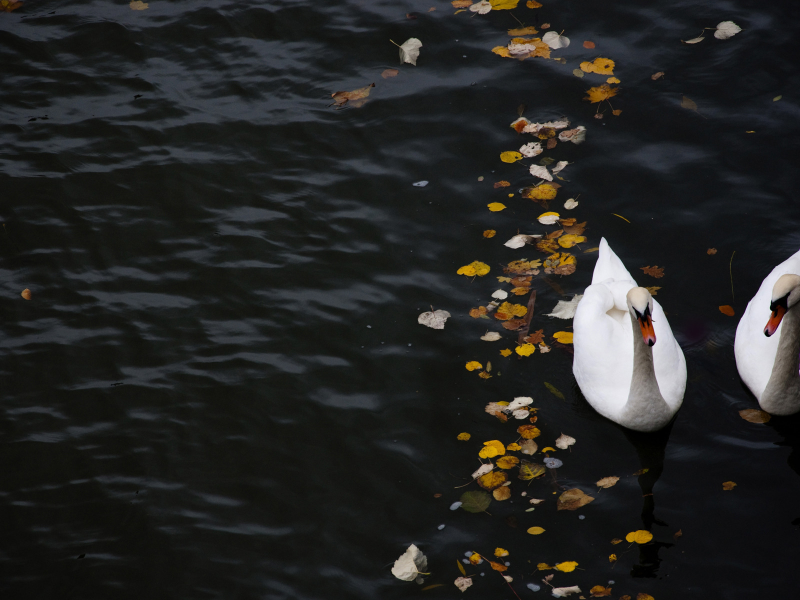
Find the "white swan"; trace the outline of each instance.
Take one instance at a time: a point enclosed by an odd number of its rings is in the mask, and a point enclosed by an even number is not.
[[[763,281],[758,291],[749,303],[737,327],[734,349],[737,367],[742,379],[758,400],[763,410],[776,415],[786,415],[800,412],[800,308],[794,308],[800,301],[800,251],[773,269]]]
[[[574,316],[574,375],[586,399],[600,414],[625,427],[640,431],[655,431],[667,425],[682,404],[687,377],[684,355],[673,335],[663,310],[646,289],[639,287],[603,237],[600,244],[598,261],[593,274],[592,285],[587,288]]]

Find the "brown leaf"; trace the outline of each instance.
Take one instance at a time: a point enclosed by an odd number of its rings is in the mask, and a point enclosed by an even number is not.
[[[544,332],[542,328],[524,338],[524,341],[528,343],[537,344],[543,342],[544,338]]]
[[[715,248],[710,248],[707,250],[707,254],[709,255],[713,255],[717,253],[717,249]]]
[[[487,314],[487,308],[483,306],[476,308],[472,308],[469,313],[470,316],[474,318],[478,318]]]
[[[682,98],[681,105],[684,108],[697,112],[698,108],[697,104],[693,101],[687,97],[683,96]]]
[[[658,72],[654,74],[651,77],[652,80],[657,80],[660,78],[664,76],[664,72]]]
[[[550,150],[551,149],[555,148],[557,144],[557,138],[553,137],[549,139],[548,140],[546,144],[546,149]]]
[[[576,264],[568,264],[564,265],[561,265],[551,270],[553,274],[562,275],[570,275],[576,271]],[[546,274],[550,269],[545,269]]]
[[[525,27],[513,29],[509,29],[507,32],[508,35],[512,37],[516,37],[530,35],[534,35],[538,33],[534,26],[529,26]]]
[[[651,276],[655,278],[662,278],[664,275],[664,269],[657,266],[652,267],[648,266],[641,269],[644,273]]]
[[[614,116],[618,116],[621,115],[622,111],[621,109],[615,109],[611,111]]]
[[[528,439],[533,439],[539,436],[541,432],[538,428],[533,425],[521,425],[517,430],[521,437]]]
[[[342,107],[350,101],[357,101],[365,99],[370,94],[371,88],[375,87],[375,83],[373,83],[365,87],[352,91],[345,91],[335,92],[331,95],[334,101],[334,104],[338,107]],[[354,102],[354,106],[358,107],[364,104],[363,103]]]
[[[756,409],[747,409],[739,411],[739,415],[745,420],[751,423],[755,423],[759,424],[768,422],[771,418],[770,414],[764,411]]]
[[[27,288],[26,288],[21,292],[21,296],[26,300],[30,300],[31,298],[31,293],[29,289]]]
[[[657,291],[663,288],[656,286],[650,286],[645,288],[646,289],[650,292],[651,296],[653,296],[657,295]]]
[[[674,540],[677,542],[680,537],[682,537],[682,530],[683,529],[679,530],[673,535]]]
[[[509,499],[511,496],[511,492],[509,486],[502,486],[493,490],[492,494],[495,500],[502,501]]]
[[[503,572],[507,570],[507,567],[503,564],[491,561],[487,561],[491,567],[493,569],[500,572]]]
[[[729,305],[721,305],[723,306],[719,306],[719,308],[720,312],[728,316],[734,316],[735,314],[735,310]]]
[[[503,422],[507,422],[507,417],[503,411],[504,406],[498,403],[494,402],[489,402],[485,408],[485,412],[496,417]]]
[[[536,247],[539,251],[547,254],[551,254],[560,250],[560,246],[558,244],[555,240],[546,239],[542,239],[537,242]]]
[[[597,481],[596,485],[602,488],[609,488],[615,485],[619,481],[619,477],[613,476],[605,477]]]
[[[525,326],[526,324],[525,319],[511,319],[502,323],[502,326],[506,329],[511,331],[515,331]]]
[[[582,235],[585,231],[587,222],[580,223],[576,223],[573,225],[563,227],[566,234],[578,235]]]
[[[10,12],[22,6],[23,2],[12,0],[2,0],[0,3],[0,12]]]
[[[562,235],[563,235],[564,231],[562,228],[561,230],[557,230],[549,233],[546,235],[546,239],[550,240],[552,239],[556,239]]]
[[[532,276],[528,276],[524,277],[518,277],[512,278],[510,282],[512,286],[517,287],[522,287],[529,286],[532,280]]]
[[[590,41],[584,41],[583,43],[583,47],[587,49],[594,49],[596,46],[594,42]]]
[[[731,481],[727,481],[722,484],[723,488],[723,490],[728,491],[730,491],[734,489],[737,485],[735,482]]]
[[[472,5],[472,0],[452,0],[451,4],[455,8],[466,8]]]
[[[527,286],[522,286],[524,287],[518,287],[511,289],[511,293],[519,296],[524,295],[530,292],[531,288]]]
[[[591,587],[590,591],[591,597],[602,597],[611,595],[612,588],[609,587],[607,588],[601,585]]]
[[[439,493],[435,493],[434,496],[434,498],[438,498],[442,497],[443,494]]]
[[[581,489],[573,488],[562,493],[557,502],[557,510],[575,510],[593,501],[594,498],[586,494]]]
[[[549,29],[551,25],[549,24],[551,23],[544,23],[539,27],[544,30]]]
[[[397,69],[385,69],[381,74],[382,78],[386,79],[390,78],[395,77],[399,74],[399,70]]]
[[[511,185],[509,181],[502,180],[493,184],[494,189],[502,188],[504,187],[508,187]]]
[[[577,219],[573,218],[565,218],[563,219],[559,219],[558,222],[561,225],[565,227],[573,226],[576,223]]]

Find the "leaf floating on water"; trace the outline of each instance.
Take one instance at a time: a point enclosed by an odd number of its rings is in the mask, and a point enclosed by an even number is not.
[[[458,269],[457,274],[470,277],[477,276],[483,277],[490,272],[490,267],[486,264],[479,261],[475,261]]]
[[[770,414],[764,411],[756,409],[747,409],[739,411],[739,415],[745,420],[751,423],[755,423],[760,424],[768,422],[771,418]]]
[[[461,441],[468,441],[471,437],[470,433],[464,432],[459,434],[458,433],[457,439]]]
[[[644,530],[636,530],[638,531],[631,532],[627,534],[625,540],[631,543],[644,544],[649,542],[653,539],[653,535],[651,532]]]
[[[525,481],[528,481],[544,475],[546,472],[545,466],[539,464],[523,460],[520,464],[518,479]]]
[[[466,369],[469,371],[479,370],[483,368],[483,367],[480,362],[474,361],[469,361],[466,365]]]
[[[718,24],[714,33],[714,37],[721,40],[728,39],[733,36],[740,32],[742,29],[732,21],[725,21]]]
[[[495,500],[500,501],[505,501],[511,497],[511,492],[509,486],[502,486],[498,487],[491,492]]]
[[[461,508],[468,512],[475,513],[484,512],[489,506],[492,500],[491,495],[484,491],[470,491],[465,493],[459,498],[462,503]]]
[[[406,581],[413,581],[421,573],[427,571],[427,559],[423,553],[412,543],[405,552],[395,562],[391,572],[397,578]]]
[[[735,314],[735,310],[729,305],[721,305],[723,306],[719,306],[719,311],[727,316],[734,316]]]
[[[488,332],[483,336],[481,336],[481,340],[490,342],[495,341],[497,341],[501,339],[501,335],[499,333],[495,332]]]
[[[612,87],[608,84],[602,84],[601,86],[593,87],[587,90],[587,96],[583,99],[591,101],[589,103],[599,103],[617,95],[619,88],[617,87]]]
[[[494,212],[498,212],[503,210],[507,207],[503,204],[498,202],[494,202],[487,205],[490,211]]]
[[[500,353],[503,357],[507,357],[511,355],[512,353],[513,352],[509,349],[503,349],[505,350],[501,350]]]
[[[664,76],[666,74],[663,72],[658,72],[654,74],[651,77],[652,80],[657,80]]]
[[[553,338],[559,342],[563,344],[573,344],[573,332],[557,332],[553,334]]]
[[[427,186],[429,182],[426,180],[421,180],[423,181],[419,181],[412,184],[415,187],[423,187]]]
[[[527,0],[526,5],[528,8],[532,9],[539,8],[543,6],[544,5],[535,0]]]
[[[536,350],[536,346],[530,343],[526,343],[516,347],[515,350],[516,353],[521,356],[529,356],[533,354]]]
[[[543,460],[547,468],[554,469],[560,468],[564,464],[560,459],[548,457]],[[543,450],[544,451],[547,449]]]
[[[490,462],[483,465],[472,474],[472,479],[476,479],[492,471],[495,466]]]
[[[469,588],[473,583],[471,578],[467,577],[460,577],[455,580],[454,584],[461,592],[465,592],[467,588]],[[458,564],[460,569],[463,571],[463,568],[459,562]]]
[[[518,458],[514,456],[509,455],[505,455],[500,458],[496,461],[497,467],[505,470],[510,469],[516,466],[520,462]]]
[[[447,319],[451,317],[451,315],[448,311],[440,310],[421,313],[418,317],[418,323],[434,329],[444,329]]]
[[[149,4],[138,0],[134,0],[130,2],[129,6],[131,10],[135,10],[139,11],[141,10],[145,10],[149,8]],[[19,5],[23,4],[20,1]]]
[[[723,486],[723,490],[728,491],[730,491],[734,489],[737,485],[738,484],[732,481],[727,481],[729,482],[725,482],[721,485]]]
[[[583,47],[587,49],[594,49],[596,46],[594,42],[590,41],[584,41],[583,43]]]
[[[533,243],[537,239],[542,236],[536,235],[531,235],[519,234],[514,236],[506,242],[505,241],[504,246],[514,249],[522,248],[527,244]]]
[[[536,219],[542,224],[545,225],[551,225],[555,224],[558,220],[560,216],[557,212],[546,212],[542,214]]]
[[[695,38],[688,40],[681,40],[682,43],[687,44],[695,44],[700,42],[704,40],[706,38],[702,35]]]
[[[353,91],[343,91],[335,92],[331,95],[334,101],[335,107],[342,107],[350,102],[350,105],[355,108],[362,106],[367,101],[365,100],[369,95],[372,87],[376,87],[374,83]]]
[[[683,96],[682,98],[681,105],[684,108],[697,112],[698,108],[697,104],[692,100],[687,97]]]
[[[607,588],[601,585],[598,585],[591,588],[590,591],[591,597],[601,597],[610,596],[613,589],[609,587]]]
[[[459,570],[462,574],[464,576],[466,576],[466,572],[462,564],[459,560],[456,560],[456,563]]]
[[[581,593],[579,586],[571,586],[569,587],[565,587],[553,588],[551,591],[552,596],[557,597],[566,597],[572,594],[577,593]]]
[[[607,489],[613,486],[618,482],[620,478],[616,476],[606,477],[601,479],[596,482],[596,485],[601,488]]]
[[[492,6],[488,0],[481,0],[481,1],[471,5],[469,8],[470,11],[479,14],[486,14],[492,10]]]
[[[649,286],[644,289],[647,289],[650,293],[653,296],[657,295],[658,290],[662,289],[661,287],[657,286]]]
[[[519,161],[524,157],[521,153],[514,151],[505,151],[500,154],[500,158],[502,162],[509,163],[513,163]]]
[[[399,70],[395,69],[385,69],[381,74],[382,78],[386,79],[395,77],[399,74]]]
[[[570,40],[565,36],[563,36],[553,31],[554,32],[549,32],[543,35],[542,41],[546,44],[552,49],[556,49],[565,48],[570,45]]]
[[[472,0],[452,0],[451,5],[455,8],[465,8],[469,7],[473,4]]]
[[[416,38],[408,38],[399,48],[399,54],[401,63],[409,63],[415,66],[420,53],[420,49],[422,45],[421,41]]]
[[[27,288],[25,288],[21,293],[21,297],[26,300],[31,300],[32,294],[31,296],[31,291]]]
[[[495,236],[496,234],[496,230],[485,230],[483,233],[483,237],[486,238],[491,238]]]
[[[773,102],[776,102],[781,100],[782,99],[782,95],[779,95],[773,98]]]
[[[514,37],[533,35],[537,34],[539,32],[532,26],[522,28],[510,29],[507,32],[508,35]],[[521,117],[524,110],[518,110],[518,115]],[[524,104],[520,107],[524,109]]]
[[[562,572],[573,572],[578,565],[578,563],[574,561],[568,561],[566,562],[559,563],[555,565],[556,569]]]
[[[532,455],[536,453],[538,449],[538,445],[531,438],[530,440],[526,440],[522,442],[521,447],[521,453],[528,455]]]
[[[595,498],[585,494],[581,489],[573,488],[562,493],[559,497],[557,503],[557,510],[575,510],[595,500]]]
[[[541,433],[539,429],[533,425],[523,425],[517,428],[519,435],[525,439],[534,439],[540,436]]]
[[[579,78],[583,78],[585,74],[581,69],[574,69],[572,72],[574,76],[578,77]]]
[[[544,382],[545,387],[554,395],[560,399],[565,401],[565,397],[562,392],[559,391],[556,387],[551,384],[547,382]]]
[[[532,535],[539,535],[545,532],[546,530],[541,527],[535,526],[528,529],[527,528],[527,533],[528,533]]]
[[[662,278],[664,275],[664,268],[659,268],[657,265],[652,267],[649,266],[640,268],[644,273],[651,276],[655,278]]]
[[[570,446],[575,444],[576,442],[575,438],[566,435],[562,433],[560,437],[556,440],[555,444],[557,448],[564,449],[568,449]]]

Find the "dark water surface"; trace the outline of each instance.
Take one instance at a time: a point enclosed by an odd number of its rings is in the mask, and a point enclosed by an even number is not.
[[[775,418],[764,426],[744,422],[737,411],[757,406],[737,377],[732,348],[738,316],[771,268],[799,249],[797,35],[800,13],[795,2],[599,2],[550,0],[536,11],[521,6],[512,13],[529,24],[548,23],[571,38],[565,64],[539,59],[518,62],[490,53],[517,23],[506,10],[472,18],[440,0],[210,3],[153,1],[141,12],[123,3],[26,1],[21,9],[0,15],[0,182],[1,358],[0,591],[9,598],[304,598],[458,598],[456,562],[467,552],[508,548],[514,589],[523,598],[550,596],[524,587],[542,581],[535,564],[578,561],[577,572],[555,574],[553,585],[590,587],[614,580],[612,598],[646,592],[658,599],[796,597],[800,532],[800,418]],[[502,246],[516,232],[541,233],[541,206],[508,193],[533,182],[525,166],[500,163],[498,154],[532,140],[508,128],[522,102],[531,121],[565,118],[589,130],[585,145],[561,144],[547,155],[571,162],[553,210],[580,193],[574,216],[589,223],[587,249],[605,236],[634,274],[647,264],[665,267],[663,280],[639,276],[642,285],[655,285],[688,360],[689,383],[685,402],[671,430],[660,436],[632,436],[592,412],[575,387],[569,353],[562,348],[520,360],[497,354],[517,338],[493,321],[472,320],[467,311],[488,301],[504,262],[545,256]],[[552,482],[512,483],[513,501],[492,503],[491,516],[447,509],[461,494],[483,440],[513,441],[513,427],[484,414],[484,404],[533,395],[545,446],[563,432],[579,440],[570,451],[560,451],[559,485],[581,488],[598,498],[579,512],[556,511]],[[577,250],[578,272],[555,280],[565,296],[537,276],[534,327],[550,335],[571,325],[542,315],[589,284],[596,255]],[[572,75],[580,60],[612,57],[623,88],[613,104],[623,115],[596,120],[584,90],[606,78]],[[390,565],[413,541],[429,556],[431,590],[392,578]],[[514,600],[510,588],[484,564],[464,597]],[[333,110],[330,94],[377,83],[364,107]],[[728,18],[745,29],[731,40],[680,44]],[[394,45],[412,36],[423,41],[418,67],[399,65]],[[415,319],[431,305],[453,313],[443,332],[424,328]],[[656,543],[633,549],[609,541],[643,527],[653,530]],[[455,271],[475,259],[492,265],[489,276],[471,281]],[[464,370],[466,360],[493,361],[495,376],[487,382]],[[548,501],[526,514],[521,490]],[[618,485],[596,494],[596,479],[621,475]],[[504,332],[503,342],[479,341],[487,329]],[[564,402],[546,391],[545,380],[566,393]],[[680,107],[683,95],[697,103],[699,113]],[[497,200],[509,208],[493,214],[485,206]],[[524,531],[535,524],[548,530],[536,538]],[[400,68],[397,78],[381,79],[385,68]],[[732,252],[735,299],[731,299],[729,264]],[[498,179],[511,181],[511,189],[492,189]],[[737,318],[718,312],[731,303]]]

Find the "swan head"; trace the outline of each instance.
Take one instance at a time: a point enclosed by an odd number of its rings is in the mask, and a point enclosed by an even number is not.
[[[800,301],[800,276],[793,274],[783,274],[776,282],[773,289],[770,306],[772,313],[764,330],[764,334],[768,337],[774,334],[787,311]]]
[[[633,287],[627,294],[627,302],[629,310],[634,318],[638,321],[643,339],[647,345],[652,347],[656,342],[656,337],[652,321],[653,301],[651,294],[647,289],[640,287]]]

